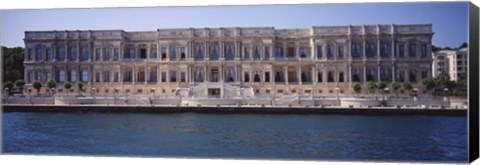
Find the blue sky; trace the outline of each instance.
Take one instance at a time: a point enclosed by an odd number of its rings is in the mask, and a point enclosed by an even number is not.
[[[432,23],[434,32],[433,45],[456,47],[467,40],[468,2],[441,2],[433,3],[423,2],[421,3],[375,3],[341,4],[290,5],[237,6],[184,7],[129,8],[63,9],[39,10],[2,10],[0,26],[1,32],[1,44],[8,47],[23,46],[24,31],[47,30],[79,30],[122,29],[128,31],[153,31],[159,28],[187,28],[192,27],[196,28],[211,27],[249,27],[266,26],[279,28],[310,28],[311,26],[336,25],[391,24],[417,24]]]

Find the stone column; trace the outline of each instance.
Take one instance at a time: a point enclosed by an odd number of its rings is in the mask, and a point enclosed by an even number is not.
[[[207,83],[208,79],[207,72],[207,66],[204,66],[204,72],[203,76],[204,80],[204,83]]]
[[[224,81],[223,76],[224,78],[223,73],[224,75],[223,70],[223,66],[219,66],[219,76],[220,82],[222,82],[223,83]]]
[[[288,66],[284,66],[284,78],[285,84],[289,85],[287,84],[289,84],[288,81]]]
[[[349,35],[348,38],[348,49],[347,47],[348,53],[348,58],[351,59],[352,57],[352,51],[351,47],[352,47],[351,35]]]
[[[392,62],[392,68],[391,66],[392,70],[392,82],[393,82],[397,81],[395,79],[395,66]]]
[[[65,55],[64,61],[68,61],[69,59],[69,55],[68,42],[65,42],[65,49],[64,54],[65,52],[64,56]],[[36,60],[36,51],[35,50],[33,51],[35,55],[34,56],[34,60]]]
[[[348,79],[349,84],[352,84],[352,72],[353,74],[352,69],[351,63],[346,64],[348,65],[347,68],[348,66],[349,81]]]
[[[57,51],[55,50],[57,50],[56,46],[56,42],[54,42],[54,44],[52,46],[52,51],[51,49],[52,57],[52,61],[55,62],[57,61]],[[28,52],[28,49],[25,51]],[[26,52],[25,55],[27,55]],[[24,59],[26,59],[25,57]]]
[[[204,42],[204,60],[208,59],[210,57],[209,54],[210,51],[209,50],[210,43],[208,42]]]
[[[376,44],[377,48],[376,50],[377,54],[376,53],[377,57],[377,58],[381,58],[380,51],[380,39],[378,35],[377,38],[377,46]]]
[[[298,75],[297,76],[298,80],[298,84],[301,85],[302,85],[302,81],[301,77],[302,71],[301,73],[302,69],[301,71],[301,66],[298,66]]]
[[[160,67],[161,66],[157,65],[157,85],[159,85],[161,81],[162,76],[161,78],[161,72]],[[157,49],[158,51],[158,46]],[[158,58],[158,53],[157,56]]]
[[[380,63],[377,63],[377,82],[378,82],[382,81],[380,79]]]
[[[366,80],[366,65],[364,62],[363,67],[363,78],[362,82],[364,82],[365,84]]]
[[[364,36],[363,41],[363,48],[362,46],[363,50],[362,49],[363,52],[363,56],[361,57],[366,58],[367,58],[366,53],[366,36]]]
[[[311,81],[313,85],[315,85],[317,80],[316,77],[316,68],[315,70],[316,66],[315,65],[311,67]]]
[[[80,56],[81,58],[80,53],[80,45],[78,40],[76,43],[76,57],[77,55],[76,61],[79,62],[80,60]]]
[[[146,57],[147,61],[150,61],[151,47],[151,46],[152,45],[148,44],[147,48],[147,52],[146,50],[147,54]]]
[[[144,82],[145,86],[148,82],[149,78],[148,73],[148,69],[147,65],[145,65],[144,72],[144,77],[145,77]]]
[[[136,68],[135,70],[136,66],[134,65],[132,65],[132,84],[135,85],[136,81],[137,73],[136,72]]]
[[[391,58],[394,59],[395,59],[395,40],[393,35],[392,34],[391,43],[391,49],[390,47],[391,51]]]

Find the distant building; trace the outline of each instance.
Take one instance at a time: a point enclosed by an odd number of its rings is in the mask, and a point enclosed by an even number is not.
[[[320,95],[351,94],[351,82],[409,82],[416,86],[423,78],[432,76],[431,44],[433,33],[431,24],[414,24],[410,25],[371,25],[349,26],[314,26],[308,29],[276,29],[272,27],[199,28],[173,29],[159,29],[155,31],[135,32],[128,32],[121,30],[29,31],[25,32],[25,78],[28,87],[36,79],[43,83],[52,78],[61,86],[65,82],[83,82],[87,93],[93,89],[100,95],[110,95],[116,93],[175,95],[179,89],[186,89],[195,96],[206,97],[236,96],[245,94],[261,96],[291,94],[322,96]]]
[[[435,77],[440,74],[440,73],[445,72],[450,76],[450,80],[457,81],[459,76],[462,74],[464,74],[468,73],[468,61],[467,52],[468,48],[461,48],[463,49],[455,50],[443,50],[433,53],[433,59],[432,72],[434,77]]]

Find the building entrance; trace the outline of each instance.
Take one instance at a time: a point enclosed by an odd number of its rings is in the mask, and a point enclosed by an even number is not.
[[[208,96],[211,97],[220,97],[221,95],[221,89],[219,88],[212,88],[208,89]]]

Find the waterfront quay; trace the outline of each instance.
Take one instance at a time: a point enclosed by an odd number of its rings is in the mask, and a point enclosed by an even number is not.
[[[303,97],[299,96],[271,97],[217,98],[170,97],[148,96],[117,96],[111,97],[107,96],[63,97],[30,97],[12,97],[3,99],[3,112],[123,112],[156,113],[193,112],[208,113],[308,113],[333,114],[337,113],[356,114],[427,114],[466,115],[467,106],[463,100],[445,98],[441,99],[427,98],[406,98],[398,97],[384,98],[371,97],[367,98],[353,97]]]

